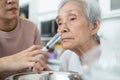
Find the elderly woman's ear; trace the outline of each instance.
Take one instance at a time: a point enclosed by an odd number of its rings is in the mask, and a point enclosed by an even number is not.
[[[96,34],[98,31],[100,25],[100,21],[94,21],[94,23],[90,26],[91,34],[92,35]]]

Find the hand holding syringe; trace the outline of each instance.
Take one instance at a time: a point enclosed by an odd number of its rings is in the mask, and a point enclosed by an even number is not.
[[[61,38],[59,34],[56,34],[44,47],[40,50],[47,51],[57,43],[60,39]],[[41,59],[45,57],[44,54],[40,54],[35,57],[37,57],[41,58]],[[33,68],[30,68],[26,71],[30,71],[31,72]]]
[[[43,51],[47,51],[57,43],[60,39],[61,38],[59,34],[57,34],[45,45],[42,49]],[[43,57],[43,54],[39,54],[41,55],[36,55],[39,57]]]

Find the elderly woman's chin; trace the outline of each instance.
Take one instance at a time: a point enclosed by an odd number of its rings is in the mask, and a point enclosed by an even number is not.
[[[66,49],[73,49],[74,47],[74,43],[62,43],[63,48]]]

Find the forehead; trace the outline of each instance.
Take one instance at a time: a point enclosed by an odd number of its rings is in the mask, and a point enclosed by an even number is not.
[[[58,15],[66,14],[69,13],[73,13],[71,12],[76,13],[84,13],[84,9],[86,8],[84,8],[82,3],[78,3],[77,1],[70,1],[66,3],[60,8],[60,9],[58,13]]]

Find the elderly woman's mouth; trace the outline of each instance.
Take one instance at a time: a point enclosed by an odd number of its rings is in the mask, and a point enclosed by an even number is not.
[[[73,40],[73,38],[62,38],[62,40],[61,38],[62,42],[66,42],[70,40]]]

